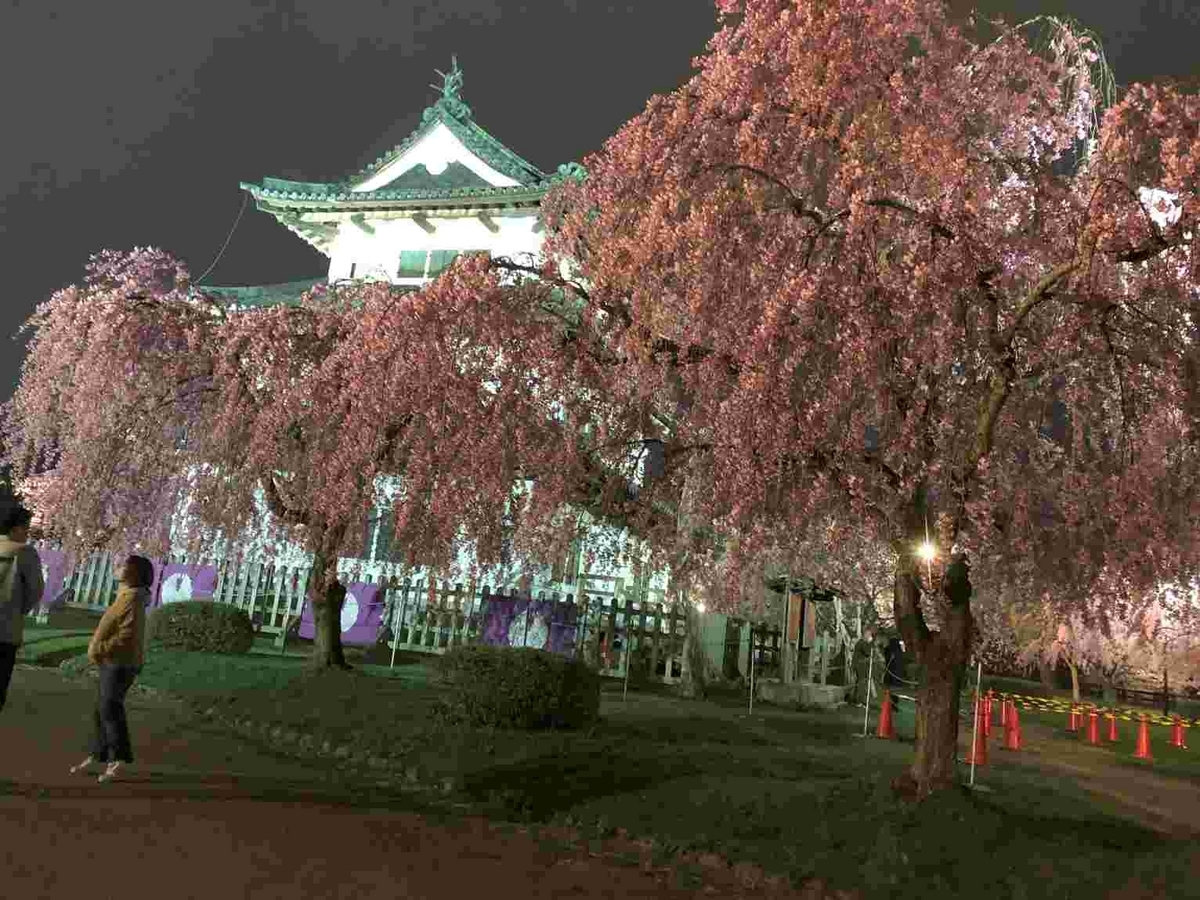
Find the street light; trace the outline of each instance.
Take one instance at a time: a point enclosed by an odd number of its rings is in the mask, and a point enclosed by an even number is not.
[[[917,547],[917,555],[926,563],[927,573],[927,577],[932,586],[932,563],[938,554],[935,545],[927,539]]]

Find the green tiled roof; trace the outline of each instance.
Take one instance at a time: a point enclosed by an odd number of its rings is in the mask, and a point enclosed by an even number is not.
[[[297,305],[302,294],[315,286],[326,282],[325,276],[298,281],[258,286],[224,287],[201,286],[196,289],[203,293],[241,306],[264,307],[282,304]]]
[[[463,75],[456,62],[451,72],[443,75],[442,96],[423,112],[421,125],[401,143],[352,176],[335,182],[304,182],[268,177],[259,184],[242,182],[239,186],[259,199],[280,201],[327,202],[466,200],[481,198],[501,198],[518,195],[537,201],[563,172],[561,165],[557,176],[548,175],[506,147],[474,122],[471,111],[459,95]],[[439,125],[443,124],[473,154],[495,170],[517,182],[513,187],[494,187],[459,163],[453,163],[437,176],[431,175],[422,165],[404,173],[382,188],[366,192],[353,190],[403,154]]]
[[[290,181],[267,177],[261,185],[242,182],[239,186],[259,199],[283,201],[324,202],[365,201],[419,201],[521,198],[540,199],[550,187],[550,180],[534,185],[518,185],[510,187],[483,187],[471,186],[452,188],[384,188],[373,191],[353,191],[347,183],[319,183]]]
[[[524,185],[536,184],[546,179],[546,174],[505,146],[474,122],[470,109],[460,98],[443,96],[432,106],[425,109],[422,115],[422,124],[402,142],[351,177],[351,183],[362,183],[407,150],[442,123],[472,153],[497,171]]]
[[[567,178],[584,179],[587,171],[580,164],[572,162],[559,166],[556,172],[537,184],[506,187],[466,184],[451,186],[455,180],[468,181],[458,172],[444,178],[457,163],[452,164],[439,176],[430,176],[423,166],[418,166],[400,176],[387,187],[367,192],[354,192],[348,182],[330,183],[305,182],[265,177],[261,185],[241,182],[239,186],[259,199],[271,201],[330,202],[357,201],[446,201],[480,199],[522,199],[539,200],[556,183]],[[475,177],[464,165],[460,168]]]

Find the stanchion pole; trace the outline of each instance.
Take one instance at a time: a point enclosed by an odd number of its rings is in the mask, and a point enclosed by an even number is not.
[[[623,703],[626,701],[630,666],[630,660],[632,648],[632,635],[627,633],[625,644],[624,662],[625,664],[625,673],[623,691]]]
[[[753,710],[754,688],[754,642],[753,625],[750,629],[749,655],[750,653],[750,680],[749,703],[749,715],[752,715]]]
[[[873,683],[872,679],[873,667],[874,648],[873,645],[869,657],[868,675],[866,683],[866,693],[863,730],[862,737],[866,738],[868,731],[868,723]]]
[[[974,779],[976,763],[976,754],[975,749],[977,745],[977,734],[979,725],[980,705],[979,701],[980,693],[981,671],[981,662],[977,664],[977,682],[974,709],[974,726],[972,736],[971,763],[969,785],[974,788]]]
[[[403,619],[408,591],[408,587],[406,586],[401,588],[402,592],[402,599],[398,613],[393,615],[393,622],[394,626],[391,658],[389,666],[389,670],[394,667],[394,661],[399,641],[399,629],[403,624]],[[398,616],[400,622],[395,622]]]

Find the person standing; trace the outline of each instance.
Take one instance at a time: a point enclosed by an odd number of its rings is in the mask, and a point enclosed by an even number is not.
[[[893,714],[899,713],[899,703],[898,690],[904,686],[904,657],[902,644],[898,637],[893,636],[889,641],[884,654],[885,662],[884,684],[891,692],[891,702]]]
[[[875,682],[880,677],[876,666],[871,665],[871,658],[875,649],[873,629],[868,628],[864,630],[862,637],[856,642],[854,649],[854,671],[855,677],[854,698],[856,706],[863,707],[870,701],[870,694],[868,690],[868,679]]]
[[[18,650],[23,641],[24,619],[41,601],[44,593],[44,580],[40,558],[35,548],[27,544],[32,513],[23,506],[10,500],[0,510],[0,710],[4,708]]]
[[[154,573],[151,560],[132,554],[126,561],[119,576],[120,587],[115,600],[100,620],[88,648],[88,658],[99,667],[98,694],[89,754],[83,762],[71,769],[72,773],[89,772],[96,763],[107,763],[106,770],[97,777],[102,784],[119,775],[123,765],[134,762],[124,701],[144,662],[145,609],[149,602]]]

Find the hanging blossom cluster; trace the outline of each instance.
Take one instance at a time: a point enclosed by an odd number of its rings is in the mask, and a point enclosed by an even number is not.
[[[490,271],[486,260],[463,260],[423,293],[400,293],[383,284],[360,283],[312,291],[297,305],[233,312],[189,286],[187,273],[177,261],[155,248],[94,256],[85,284],[64,289],[38,308],[26,327],[35,331],[19,389],[5,416],[7,458],[29,476],[26,460],[35,459],[38,515],[69,551],[139,546],[147,552],[166,553],[170,516],[186,500],[190,552],[210,553],[224,535],[239,555],[266,527],[268,553],[283,539],[296,542],[325,561],[359,552],[362,526],[383,477],[401,481],[393,512],[396,538],[412,563],[449,572],[467,550],[477,565],[497,563],[516,532],[519,548],[561,555],[578,528],[545,500],[566,492],[587,502],[615,489],[579,460],[579,405],[592,402],[577,388],[589,382],[590,355],[557,352],[573,342],[562,334],[562,300],[545,284]],[[540,488],[531,500],[528,487],[535,479]]]
[[[743,566],[814,542],[829,520],[867,531],[906,557],[931,528],[942,553],[965,553],[977,597],[1019,592],[1070,605],[1098,595],[1117,605],[1131,591],[1196,566],[1199,486],[1195,331],[1200,100],[1167,87],[1136,86],[1100,117],[1095,45],[1064,27],[1046,52],[1036,52],[1019,29],[1006,29],[990,44],[973,43],[948,21],[944,4],[909,0],[819,3],[719,2],[727,18],[686,86],[656,98],[585,164],[589,176],[549,199],[551,255],[578,260],[590,309],[605,311],[605,339],[624,362],[606,371],[611,394],[645,406],[666,442],[661,497],[683,497],[694,532],[726,538],[681,548],[676,522],[646,513],[662,544],[714,563],[705,575],[724,574],[734,603]],[[1171,195],[1172,216],[1159,222],[1138,190],[1147,185]],[[1091,152],[1073,166],[1064,162],[1088,135]]]
[[[500,558],[505,546],[550,559],[590,521],[636,536],[681,584],[707,584],[710,609],[740,607],[765,559],[801,572],[818,555],[829,572],[853,569],[860,542],[881,542],[889,559],[904,565],[928,528],[941,550],[967,556],[977,597],[1023,594],[1070,604],[1122,595],[1196,566],[1200,492],[1196,217],[1200,214],[1200,100],[1167,87],[1135,86],[1093,126],[1090,156],[1064,167],[1103,91],[1089,70],[1091,47],[1065,30],[1052,53],[1036,53],[1016,28],[983,46],[968,40],[931,0],[722,1],[723,22],[686,85],[652,100],[586,163],[587,178],[563,180],[546,200],[546,265],[529,270],[505,260],[462,259],[423,292],[403,295],[382,284],[330,287],[295,306],[230,314],[189,286],[180,264],[157,251],[98,256],[85,285],[62,290],[36,313],[29,359],[9,418],[11,458],[23,462],[30,447],[52,454],[57,469],[45,512],[70,537],[78,528],[97,540],[144,534],[176,500],[182,463],[192,475],[195,513],[230,535],[250,526],[260,495],[285,533],[326,554],[356,546],[378,475],[402,479],[393,513],[397,542],[421,565],[449,565],[468,544],[482,564]],[[1168,192],[1174,217],[1156,221],[1139,188]]]

